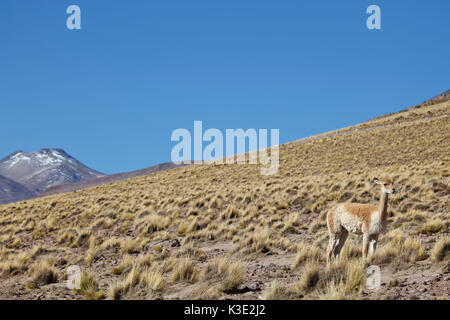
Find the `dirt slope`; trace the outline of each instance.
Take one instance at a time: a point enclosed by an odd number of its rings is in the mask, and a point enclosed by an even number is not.
[[[83,298],[160,299],[196,298],[269,299],[449,299],[450,261],[449,216],[450,101],[385,116],[351,127],[293,142],[280,147],[280,170],[275,176],[262,176],[258,165],[193,165],[74,192],[0,206],[0,298],[25,299]],[[327,243],[326,213],[334,204],[344,201],[375,203],[379,200],[379,190],[373,183],[374,178],[388,176],[399,184],[400,192],[391,196],[389,202],[389,224],[387,233],[381,236],[377,252],[371,261],[361,261],[361,237],[351,235],[340,260],[327,269],[323,256]],[[65,289],[64,275],[67,266],[77,264],[84,272],[81,291]],[[380,266],[381,284],[377,291],[366,287],[366,268],[370,265]]]

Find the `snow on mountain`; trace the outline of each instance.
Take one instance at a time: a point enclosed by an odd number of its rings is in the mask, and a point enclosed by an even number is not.
[[[10,179],[24,186],[33,192],[41,193],[49,188],[61,185],[93,179],[104,176],[102,173],[89,168],[71,156],[61,149],[44,149],[34,152],[29,152],[17,151],[0,161],[0,175]]]

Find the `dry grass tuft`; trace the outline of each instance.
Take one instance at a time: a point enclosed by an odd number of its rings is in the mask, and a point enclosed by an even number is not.
[[[32,272],[32,279],[34,284],[39,287],[47,284],[54,283],[58,282],[58,273],[57,271],[49,262],[45,261],[38,261],[33,265]]]
[[[147,298],[154,298],[159,296],[159,292],[164,289],[167,283],[163,272],[159,269],[147,266],[143,264],[139,265],[135,264],[131,270],[125,278],[116,282],[110,283],[107,295],[108,299],[117,300],[128,297],[133,299],[140,296],[144,296]]]
[[[171,277],[171,281],[186,281],[192,283],[196,282],[198,280],[199,276],[200,275],[199,270],[195,265],[195,264],[191,259],[187,258],[182,258],[178,260],[177,260],[173,269]]]
[[[318,299],[323,300],[343,300],[347,299],[347,297],[345,293],[345,285],[342,281],[338,281],[332,280],[331,282],[327,283],[325,288],[318,294]]]
[[[317,262],[319,261],[323,261],[324,259],[323,254],[323,250],[317,246],[305,244],[306,243],[299,243],[297,246],[297,253],[294,264],[292,265],[292,269],[295,269],[301,265],[306,262],[313,261]]]
[[[352,299],[360,296],[365,284],[365,277],[366,271],[364,262],[360,260],[351,260],[349,261],[340,261],[334,264],[324,272],[321,281],[319,281],[317,290],[316,292],[319,299],[331,300]]]
[[[447,236],[440,239],[436,243],[433,248],[431,253],[431,257],[433,261],[438,262],[444,260],[448,255],[449,257],[450,249],[450,237]]]
[[[271,283],[261,294],[261,299],[264,300],[284,300],[289,298],[289,291],[283,286],[279,280],[275,280],[271,282]]]
[[[231,293],[237,290],[239,286],[243,283],[244,275],[241,263],[237,261],[229,263],[225,271],[225,276],[221,281],[218,289],[223,292],[227,293]]]
[[[296,290],[303,293],[308,293],[312,291],[316,286],[320,279],[321,269],[321,267],[315,262],[309,262],[303,267],[302,272],[300,278],[295,287]]]
[[[104,291],[99,290],[98,283],[92,275],[88,273],[83,273],[81,278],[80,285],[80,289],[75,289],[76,292],[84,297],[84,299],[89,300],[96,300],[103,299],[105,296],[103,292]]]
[[[373,258],[373,262],[377,264],[385,264],[403,262],[414,262],[423,260],[427,258],[427,254],[422,242],[418,239],[406,238],[402,232],[397,230],[393,230],[386,236],[388,243],[378,250],[376,252]]]
[[[231,293],[235,292],[243,282],[244,278],[244,274],[242,264],[239,260],[232,261],[228,258],[216,258],[208,262],[202,271],[201,278],[202,281],[206,281],[215,285],[218,291],[226,293]]]
[[[445,229],[446,228],[444,223],[442,221],[438,220],[433,220],[431,221],[426,223],[423,227],[419,229],[418,233],[421,234],[425,234],[430,235],[438,232]]]
[[[359,297],[365,285],[365,263],[360,259],[351,260],[345,259],[340,259],[326,267],[317,262],[311,261],[307,262],[303,268],[299,279],[294,288],[298,292],[310,298],[317,299],[349,299]]]

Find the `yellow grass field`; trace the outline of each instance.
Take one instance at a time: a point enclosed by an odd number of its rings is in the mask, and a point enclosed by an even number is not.
[[[450,203],[450,101],[441,103],[413,108],[347,128],[296,141],[280,146],[280,167],[277,174],[270,176],[261,175],[259,165],[223,165],[201,164],[188,166],[79,191],[0,206],[0,299],[348,299],[449,299],[450,261],[449,215]],[[379,189],[372,181],[388,175],[401,189],[389,199],[388,232],[381,235],[377,251],[371,262],[361,259],[361,236],[351,235],[345,245],[340,259],[327,268],[325,258],[328,235],[326,220],[327,211],[336,203],[346,201],[376,204],[379,199]],[[381,272],[381,286],[378,291],[366,289],[366,266],[379,265]],[[77,264],[83,272],[80,290],[70,290],[66,288],[67,268]]]

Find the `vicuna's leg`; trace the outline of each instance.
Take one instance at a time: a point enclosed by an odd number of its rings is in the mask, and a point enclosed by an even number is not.
[[[363,247],[362,252],[363,258],[366,258],[368,253],[369,247],[369,236],[368,234],[364,234],[363,237]]]
[[[329,242],[327,250],[327,263],[328,265],[331,261],[332,256],[336,246],[337,245],[338,237],[337,235],[329,233]]]
[[[369,243],[370,243],[369,247],[369,251],[368,253],[371,258],[374,255],[376,248],[378,240],[378,236],[380,235],[376,234],[378,235],[373,235],[369,236]]]
[[[338,223],[336,226],[335,212],[335,208],[333,208],[328,212],[327,217],[327,225],[329,233],[329,242],[327,250],[327,266],[331,261],[331,259],[336,247],[338,243],[340,227]]]
[[[346,229],[342,229],[340,234],[339,235],[338,242],[335,248],[334,249],[334,256],[337,257],[338,257],[341,251],[342,247],[343,247],[348,236],[348,232]]]

